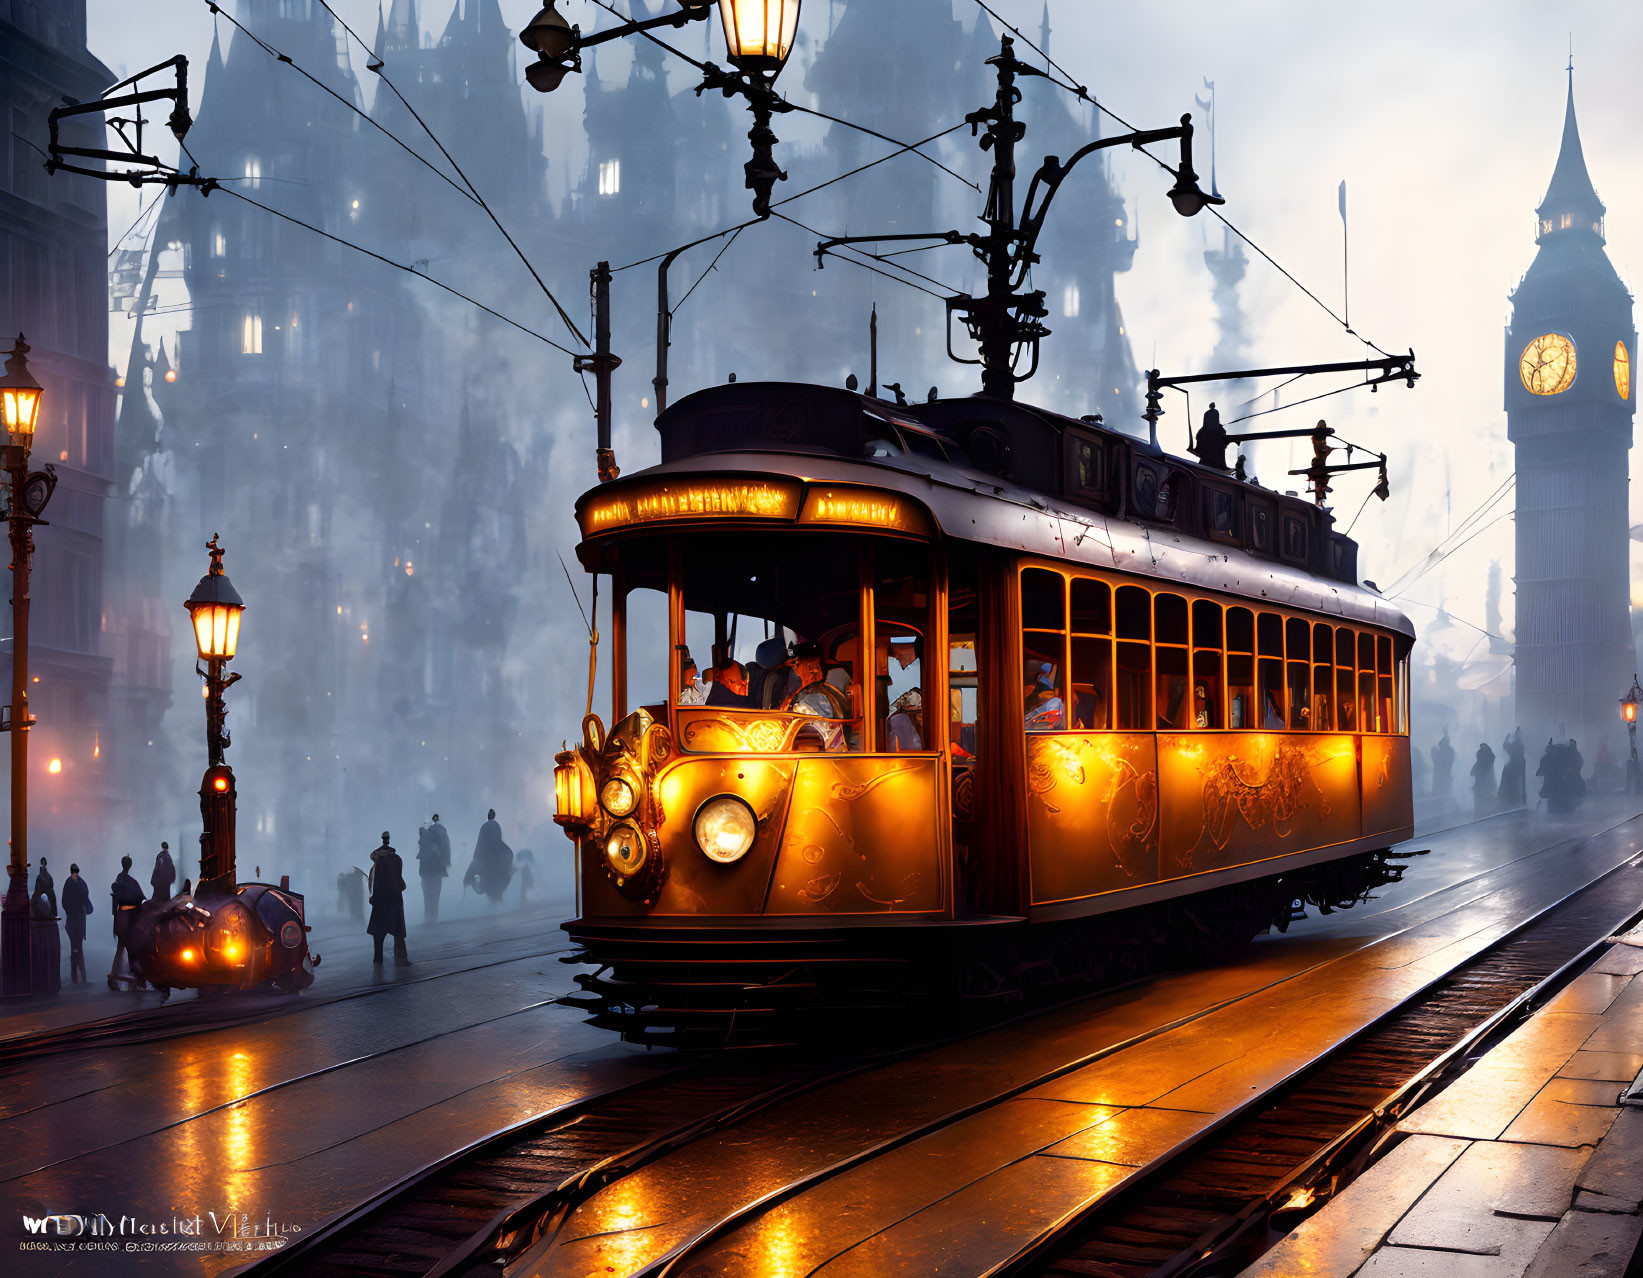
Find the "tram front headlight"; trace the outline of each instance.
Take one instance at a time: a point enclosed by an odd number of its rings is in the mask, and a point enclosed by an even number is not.
[[[604,852],[608,862],[617,875],[624,879],[633,877],[644,865],[650,853],[643,834],[631,823],[623,822],[614,826],[606,837]]]
[[[707,801],[698,810],[693,823],[693,833],[700,849],[708,858],[722,864],[732,864],[744,856],[753,843],[757,830],[756,815],[745,800],[731,795],[721,795]]]
[[[625,818],[633,812],[637,803],[636,791],[629,781],[621,777],[610,777],[602,786],[600,792],[600,803],[610,815],[617,818]]]

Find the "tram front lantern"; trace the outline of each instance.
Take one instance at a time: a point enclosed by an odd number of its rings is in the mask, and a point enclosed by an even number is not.
[[[5,363],[5,375],[0,378],[0,416],[10,443],[23,449],[25,457],[31,447],[43,389],[31,374],[26,356],[30,348],[20,331],[13,349]]]
[[[746,73],[772,79],[780,72],[792,49],[802,0],[718,0],[730,62]]]
[[[241,617],[245,604],[222,568],[222,549],[216,545],[215,536],[210,547],[211,561],[208,574],[201,579],[185,605],[190,614],[195,633],[199,658],[206,660],[229,660],[235,656]]]

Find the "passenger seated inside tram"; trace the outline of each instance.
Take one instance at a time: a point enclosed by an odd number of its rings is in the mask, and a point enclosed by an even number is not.
[[[915,688],[908,691],[898,698],[892,707],[886,726],[886,745],[891,752],[903,752],[920,751],[924,748],[919,724],[922,719],[922,692]]]
[[[1262,727],[1269,730],[1282,730],[1285,726],[1280,694],[1268,689],[1263,696],[1263,716]]]
[[[752,702],[747,695],[748,683],[745,669],[742,664],[732,659],[727,659],[716,667],[713,685],[704,704],[711,707],[732,708],[751,708]]]
[[[686,650],[681,657],[681,689],[678,704],[682,707],[703,706],[707,701],[709,686],[700,681],[697,665]]]
[[[1040,663],[1036,672],[1029,669],[1030,681],[1025,682],[1025,727],[1028,732],[1061,731],[1065,726],[1065,705],[1057,687],[1053,666],[1049,663]]]
[[[850,673],[841,666],[826,669],[821,645],[813,642],[795,643],[787,660],[787,678],[784,695],[774,703],[786,709],[800,691],[814,683],[822,682],[836,691],[848,701],[851,685]]]

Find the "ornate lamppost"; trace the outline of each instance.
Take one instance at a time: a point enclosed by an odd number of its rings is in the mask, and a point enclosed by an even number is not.
[[[231,893],[235,874],[235,819],[236,793],[234,773],[224,760],[224,751],[231,742],[224,725],[226,713],[222,694],[242,677],[237,673],[224,675],[224,665],[235,656],[244,602],[222,568],[223,551],[215,534],[206,547],[211,556],[208,574],[202,577],[185,605],[195,630],[198,657],[206,666],[196,670],[206,681],[206,733],[209,761],[199,791],[204,834],[200,854],[200,885],[224,878]]]
[[[34,721],[27,707],[29,611],[28,583],[33,546],[32,532],[57,483],[53,466],[30,473],[28,463],[43,390],[30,373],[26,356],[30,348],[20,332],[0,380],[0,425],[4,425],[6,440],[0,451],[9,480],[7,507],[13,579],[12,694],[10,705],[0,712],[0,730],[11,730],[11,841],[8,888],[0,912],[0,988],[6,996],[27,996],[35,992],[30,963],[31,929],[27,879],[28,861],[27,827],[28,731]]]
[[[1639,703],[1643,701],[1643,689],[1634,673],[1633,685],[1620,700],[1621,717],[1627,726],[1630,745],[1630,752],[1627,764],[1627,792],[1633,795],[1643,790],[1643,772],[1640,767],[1637,745],[1637,726]]]
[[[728,72],[710,62],[703,66],[703,82],[694,90],[698,94],[713,90],[747,99],[755,120],[749,134],[754,156],[745,164],[746,187],[754,193],[753,208],[759,218],[770,216],[770,196],[775,182],[787,178],[772,157],[777,138],[771,127],[772,114],[791,109],[774,91],[774,83],[793,47],[802,0],[716,0],[729,58],[736,70]],[[570,71],[581,71],[581,50],[611,40],[661,27],[678,27],[709,17],[715,6],[714,0],[680,0],[680,9],[654,18],[630,22],[585,37],[557,11],[556,0],[549,0],[523,30],[519,40],[539,58],[525,71],[528,82],[540,92],[552,92]]]

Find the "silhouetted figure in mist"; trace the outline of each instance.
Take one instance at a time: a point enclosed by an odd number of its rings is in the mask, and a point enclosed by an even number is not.
[[[46,858],[41,857],[36,877],[31,894],[31,902],[38,903],[35,912],[36,918],[55,919],[58,914],[58,905],[53,876],[48,871]]]
[[[1504,809],[1526,806],[1526,759],[1520,727],[1505,739],[1502,749],[1504,760],[1501,770],[1499,789],[1499,806]]]
[[[1228,433],[1221,424],[1220,414],[1212,401],[1203,416],[1202,423],[1191,451],[1197,456],[1202,464],[1224,471],[1227,469],[1226,452],[1228,445]]]
[[[424,903],[424,920],[427,925],[436,924],[443,882],[449,871],[451,853],[448,833],[440,822],[439,815],[435,813],[430,824],[419,829],[417,859]]]
[[[513,875],[513,851],[503,840],[495,811],[490,809],[478,835],[472,859],[463,881],[465,888],[471,885],[494,903],[500,903]]]
[[[1448,734],[1446,729],[1439,743],[1431,748],[1432,770],[1432,791],[1434,795],[1447,797],[1452,791],[1452,775],[1455,758],[1455,753],[1450,743]]]
[[[1412,775],[1412,794],[1416,797],[1422,796],[1428,792],[1429,765],[1425,753],[1418,749],[1413,749],[1411,753]]]
[[[86,917],[94,911],[88,885],[80,875],[77,863],[72,863],[62,893],[62,906],[65,922],[65,930],[70,942],[70,984],[88,984],[82,945],[86,934]]]
[[[1561,746],[1549,739],[1541,758],[1537,774],[1542,780],[1540,797],[1551,814],[1564,815],[1574,810],[1585,797],[1585,782],[1581,774],[1583,760],[1573,739]]]
[[[515,862],[518,872],[520,906],[525,905],[534,889],[534,852],[530,849],[520,849],[515,856]]]
[[[171,899],[172,895],[171,889],[176,877],[175,870],[168,843],[162,842],[160,851],[157,855],[151,876],[152,900],[164,902]]]
[[[403,898],[406,889],[402,860],[389,842],[390,834],[385,830],[382,835],[382,844],[371,852],[372,868],[370,874],[371,912],[367,930],[374,940],[373,964],[383,964],[384,939],[391,935],[394,939],[395,964],[400,967],[409,963],[405,942],[406,927]]]
[[[145,898],[138,883],[129,873],[133,859],[128,855],[121,858],[121,870],[111,886],[112,924],[116,947],[108,978],[109,989],[120,989],[120,981],[130,979],[130,988],[141,988],[146,984],[134,975],[128,978],[120,974],[121,955],[126,955],[126,937]],[[129,970],[129,955],[126,962]]]
[[[1481,818],[1492,813],[1496,803],[1495,755],[1488,743],[1480,743],[1471,771],[1475,818]]]
[[[352,867],[338,875],[337,882],[339,895],[337,908],[339,913],[345,912],[356,922],[364,922],[365,885],[366,873],[357,867]]]

